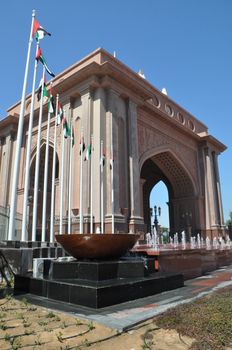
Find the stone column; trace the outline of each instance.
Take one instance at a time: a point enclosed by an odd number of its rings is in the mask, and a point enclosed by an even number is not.
[[[204,149],[205,163],[205,193],[206,199],[205,197],[206,205],[206,229],[212,229],[212,227],[217,225],[218,224],[218,220],[216,208],[215,204],[216,202],[215,194],[214,179],[213,169],[212,165],[212,161],[211,152],[209,148],[208,147]]]
[[[215,184],[217,196],[218,217],[218,222],[220,226],[224,226],[224,219],[222,202],[221,189],[220,184],[220,180],[218,164],[218,155],[214,152],[213,151],[212,155],[214,171]]]
[[[68,175],[69,167],[69,139],[64,139],[64,168],[63,189],[63,198],[60,198],[61,175],[62,167],[62,142],[63,132],[63,128],[61,125],[60,134],[58,130],[58,134],[59,136],[57,139],[57,152],[59,160],[59,185],[57,188],[59,195],[59,199],[58,204],[56,201],[56,206],[58,210],[58,214],[59,216],[60,203],[61,199],[63,203],[63,226],[65,223],[65,217],[67,220],[68,200],[68,189],[69,173]],[[64,116],[69,123],[69,117],[71,105],[70,99],[66,99],[63,103]],[[66,233],[64,229],[63,227],[63,233]]]
[[[128,109],[128,129],[129,157],[128,162],[129,160],[129,169],[130,191],[130,224],[143,223],[142,217],[141,206],[140,180],[139,165],[138,141],[137,112],[137,105],[133,101],[129,100]]]
[[[90,169],[89,164],[91,164],[87,161],[84,161],[85,155],[86,150],[90,142],[90,138],[92,130],[91,125],[90,110],[91,96],[91,92],[89,88],[84,89],[86,90],[81,91],[81,116],[80,125],[81,129],[80,132],[83,131],[84,140],[85,144],[85,150],[83,154],[83,210],[84,222],[86,221],[89,215],[90,203]]]
[[[8,205],[10,186],[11,172],[12,162],[12,158],[13,144],[12,135],[10,134],[6,137],[6,141],[4,147],[4,160],[2,163],[2,174],[1,172],[3,183],[2,181],[1,196],[1,201],[3,206],[5,207]]]
[[[102,139],[105,147],[105,136],[106,114],[106,101],[105,92],[103,88],[97,88],[94,93],[93,112],[93,136],[94,134],[93,146],[94,150],[92,154],[93,168],[94,177],[93,178],[93,212],[95,224],[95,230],[96,226],[100,226],[101,217],[100,209],[101,205],[100,200],[100,155],[101,157],[100,148],[100,144]],[[105,182],[104,180],[104,194],[106,194]],[[105,168],[104,171],[105,174]]]
[[[118,124],[118,110],[117,106],[119,97],[118,93],[109,88],[107,96],[107,102],[106,125],[106,143],[107,155],[106,153],[107,159],[106,177],[107,187],[107,214],[108,216],[112,214],[111,199],[111,190],[112,186],[111,181],[111,171],[109,165],[111,146],[111,140],[113,137],[114,166],[114,212],[116,216],[121,216],[119,198],[119,183],[120,179],[119,168],[119,156],[120,158],[119,149],[119,132],[120,132]]]

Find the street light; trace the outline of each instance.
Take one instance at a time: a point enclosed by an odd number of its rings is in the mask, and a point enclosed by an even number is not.
[[[154,227],[156,228],[156,232],[158,232],[158,216],[159,216],[160,218],[161,214],[161,209],[160,205],[157,209],[157,207],[155,204],[154,209]],[[158,208],[158,215],[157,214],[157,210]]]

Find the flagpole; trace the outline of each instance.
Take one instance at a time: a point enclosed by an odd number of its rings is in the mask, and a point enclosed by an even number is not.
[[[80,234],[83,234],[83,131],[81,131],[81,148],[80,153],[81,151],[80,158],[80,193],[80,214],[79,212],[80,229],[79,227]]]
[[[73,141],[72,124],[72,118],[70,115],[70,127],[71,131],[70,144],[70,150],[69,167],[69,182],[68,199],[68,234],[71,234],[71,202],[72,196],[71,198],[72,184],[72,161],[73,149],[72,151],[73,145]]]
[[[51,206],[50,225],[50,241],[51,243],[54,242],[54,215],[55,191],[55,181],[56,163],[56,151],[57,133],[57,120],[58,110],[59,94],[57,94],[56,97],[56,105],[55,120],[54,139],[53,158],[52,175],[52,179],[51,198]]]
[[[93,142],[93,135],[91,135],[91,144],[90,142],[91,147],[90,164],[90,233],[93,234],[93,164],[92,160]]]
[[[19,118],[18,127],[16,146],[14,166],[13,173],[12,186],[10,206],[9,231],[8,229],[8,240],[12,240],[14,235],[15,227],[15,222],[17,202],[17,191],[18,183],[19,167],[21,151],[22,138],[23,132],[24,116],[25,108],[26,92],[28,76],[29,67],[31,50],[33,39],[32,35],[35,15],[35,10],[32,10],[32,18],[30,34],[28,46],[27,56],[25,69],[23,86],[22,93]]]
[[[49,147],[49,141],[50,129],[50,125],[51,113],[49,109],[48,111],[47,129],[46,142],[45,158],[44,169],[44,177],[43,194],[43,198],[42,217],[42,234],[41,241],[44,242],[46,237],[46,219],[47,199],[47,195],[48,175],[48,167]],[[51,99],[48,104],[48,109],[50,108],[49,106],[52,102],[51,101]],[[50,92],[50,97],[48,98],[51,98],[51,89]]]
[[[60,236],[62,234],[63,224],[63,191],[64,173],[64,133],[62,129],[62,151],[61,166],[61,170],[60,187],[60,219],[59,232]],[[64,116],[63,121],[64,123],[65,117],[65,116]],[[64,110],[64,115],[65,113],[65,108]]]
[[[100,183],[101,187],[101,232],[103,235],[104,231],[104,217],[103,213],[104,207],[104,200],[103,195],[104,197],[103,184],[103,141],[101,141],[101,160],[100,164],[101,180],[101,185]]]
[[[28,135],[27,149],[26,158],[25,172],[24,187],[24,193],[23,208],[22,229],[21,240],[24,241],[26,240],[27,222],[27,218],[28,196],[29,188],[30,166],[31,148],[32,136],[33,122],[34,116],[34,112],[35,92],[35,88],[37,69],[38,65],[38,61],[35,59],[33,78],[32,88],[31,99],[30,114],[29,118]],[[37,41],[36,48],[36,52],[37,52],[39,45],[39,41]]]
[[[112,232],[114,235],[115,231],[115,227],[114,212],[114,164],[113,147],[113,116],[112,114],[111,125],[111,194],[112,212]]]
[[[35,175],[34,185],[33,202],[33,211],[32,232],[32,241],[35,241],[36,239],[37,216],[38,202],[38,191],[39,177],[40,157],[40,153],[41,133],[42,120],[43,106],[43,95],[44,85],[45,69],[43,66],[43,71],[42,92],[40,101],[40,105],[38,123],[37,145],[36,154]]]

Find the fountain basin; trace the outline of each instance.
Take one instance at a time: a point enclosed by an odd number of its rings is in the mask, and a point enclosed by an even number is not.
[[[133,247],[139,238],[139,235],[135,234],[63,234],[61,235],[55,235],[57,242],[61,244],[64,249],[72,256],[78,259],[82,258],[91,259],[101,259],[118,258],[122,256],[129,250]]]

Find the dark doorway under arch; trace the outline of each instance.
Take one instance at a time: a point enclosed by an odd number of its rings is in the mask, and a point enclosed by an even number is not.
[[[147,233],[151,228],[150,201],[150,194],[154,186],[161,181],[166,185],[168,193],[169,225],[171,234],[185,230],[187,230],[194,233],[197,226],[197,214],[195,209],[196,201],[193,184],[188,174],[172,153],[167,151],[153,156],[145,161],[142,167],[140,176],[143,184],[143,210],[144,222],[147,227]],[[187,218],[185,213],[191,213],[191,215]]]

